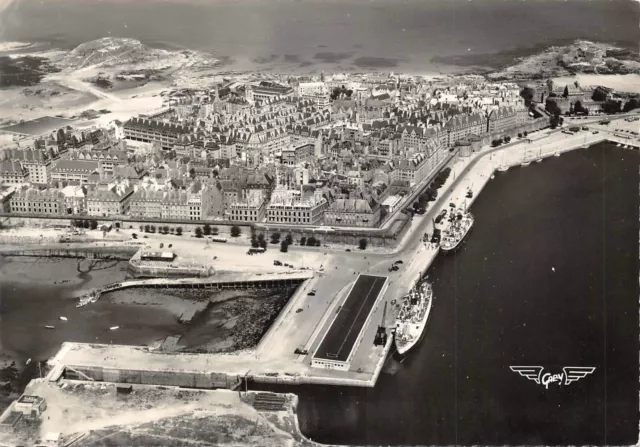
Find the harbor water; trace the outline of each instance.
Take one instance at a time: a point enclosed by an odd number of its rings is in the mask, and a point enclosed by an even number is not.
[[[374,389],[311,386],[259,388],[297,393],[300,397],[298,412],[302,432],[317,442],[353,445],[550,444],[628,445],[637,442],[638,412],[638,185],[639,153],[604,143],[497,174],[472,206],[475,226],[456,256],[439,256],[427,273],[434,286],[435,299],[425,339],[401,362],[390,357]],[[514,365],[537,365],[556,375],[566,366],[595,366],[595,373],[568,385],[550,384],[548,389],[509,370]]]

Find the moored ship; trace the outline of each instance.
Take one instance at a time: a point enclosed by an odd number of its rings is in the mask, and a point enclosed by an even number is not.
[[[396,321],[396,327],[394,340],[398,354],[403,355],[416,345],[424,336],[426,324],[428,320],[432,305],[433,297],[432,285],[427,282],[423,283],[411,290],[403,299],[401,303],[401,308]]]
[[[440,245],[440,249],[445,253],[453,252],[458,248],[473,226],[474,220],[472,213],[458,211],[451,214],[449,227],[444,232]]]

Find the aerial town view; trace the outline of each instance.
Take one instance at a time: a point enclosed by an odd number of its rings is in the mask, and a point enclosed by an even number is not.
[[[537,445],[630,445],[638,442],[639,410],[638,354],[640,119],[640,59],[637,42],[640,1],[524,0],[519,2],[448,0],[211,0],[57,0],[38,2],[0,0],[0,446],[94,446]]]

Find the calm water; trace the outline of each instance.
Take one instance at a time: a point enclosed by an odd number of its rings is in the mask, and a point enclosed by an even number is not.
[[[435,57],[468,55],[476,60],[478,56],[536,47],[578,38],[621,42],[637,46],[639,4],[632,0],[384,0],[218,0],[210,1],[192,0],[176,1],[145,0],[133,1],[111,0],[59,0],[43,2],[8,0],[4,9],[0,4],[0,40],[29,42],[46,41],[68,48],[86,41],[106,36],[133,37],[155,46],[166,45],[209,51],[218,56],[234,57],[237,67],[270,69],[287,67],[332,70],[435,71],[448,69],[431,61]]]
[[[0,277],[0,346],[3,352],[23,361],[29,358],[36,360],[45,360],[57,352],[64,341],[127,344],[149,344],[170,335],[183,333],[185,326],[179,324],[175,316],[168,311],[158,308],[110,303],[105,299],[89,306],[77,308],[76,292],[124,279],[125,274],[122,270],[124,263],[102,270],[98,273],[74,273],[72,268],[78,261],[71,259],[63,259],[45,263],[21,264],[28,268],[42,270],[42,279],[29,283],[15,281],[10,277]],[[84,284],[72,286],[52,283],[54,279],[60,280],[76,277],[83,278]],[[35,258],[11,258],[22,263]],[[110,331],[110,326],[120,325],[120,330]],[[0,268],[8,261],[0,258]],[[59,316],[65,316],[69,321],[60,321]],[[46,329],[46,325],[56,326],[54,330]],[[49,277],[49,284],[44,283]]]
[[[277,387],[300,394],[301,400],[298,410],[302,431],[319,442],[349,444],[523,444],[550,445],[554,444],[627,445],[638,441],[638,171],[640,154],[603,144],[497,175],[472,207],[477,221],[467,243],[455,257],[439,258],[428,273],[434,285],[436,299],[424,342],[402,362],[390,359],[375,389],[331,387]],[[548,390],[512,372],[509,365],[539,365],[560,373],[563,366],[596,366],[595,373],[566,387],[550,386]]]

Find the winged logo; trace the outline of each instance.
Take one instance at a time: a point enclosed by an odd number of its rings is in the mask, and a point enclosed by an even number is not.
[[[510,366],[511,370],[518,373],[522,376],[528,379],[533,381],[537,384],[540,384],[540,377],[543,367],[541,366]]]
[[[594,372],[595,367],[570,367],[568,366],[563,368],[565,376],[565,386],[580,379],[585,377],[590,374]]]

